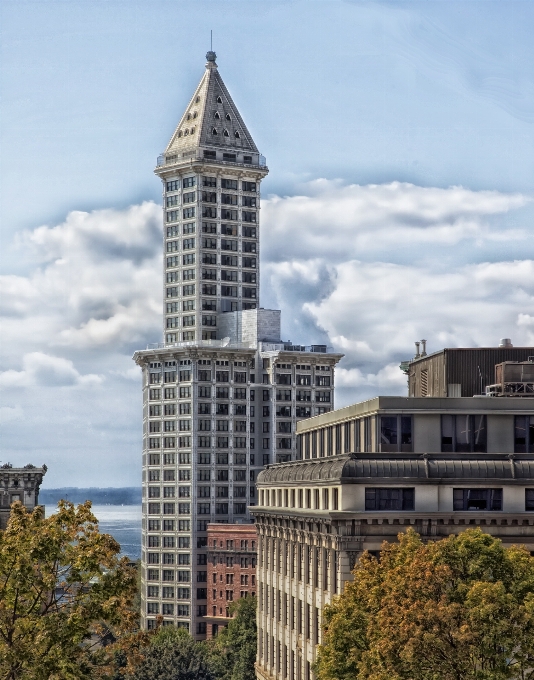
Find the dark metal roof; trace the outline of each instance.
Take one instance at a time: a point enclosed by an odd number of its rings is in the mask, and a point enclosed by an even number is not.
[[[500,454],[412,454],[345,454],[326,458],[299,461],[269,466],[258,476],[258,486],[272,486],[311,482],[315,484],[348,484],[372,480],[399,480],[404,479],[434,481],[458,479],[475,482],[479,480],[534,480],[534,456],[523,455],[511,456]]]

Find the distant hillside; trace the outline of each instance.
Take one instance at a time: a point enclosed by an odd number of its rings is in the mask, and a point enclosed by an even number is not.
[[[126,505],[140,505],[142,497],[141,487],[103,488],[92,487],[88,488],[65,487],[54,489],[41,489],[39,493],[39,503],[44,504],[55,505],[59,500],[64,499],[77,504],[90,500],[93,504]]]

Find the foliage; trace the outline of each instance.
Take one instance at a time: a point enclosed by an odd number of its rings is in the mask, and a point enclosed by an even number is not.
[[[257,601],[255,597],[242,598],[231,604],[230,612],[233,617],[212,643],[212,652],[216,673],[219,680],[255,680],[254,662],[256,658],[257,636],[256,614],[257,606]]]
[[[159,629],[157,633],[151,637],[149,645],[142,650],[143,659],[132,672],[126,675],[127,680],[215,680],[215,676],[211,669],[207,645],[203,642],[195,642],[185,629],[168,626]]]
[[[439,541],[424,544],[413,530],[399,536],[399,544],[384,544],[379,562],[366,552],[354,569],[354,581],[347,585],[343,594],[325,609],[325,634],[316,669],[318,680],[497,680],[534,678],[534,559],[521,547],[504,548],[500,541],[476,529]]]
[[[68,680],[89,677],[88,650],[111,630],[116,638],[135,627],[137,617],[131,606],[136,588],[135,571],[127,566],[127,558],[119,559],[120,546],[111,536],[99,533],[97,520],[91,512],[90,501],[76,507],[71,503],[61,500],[56,514],[45,519],[42,507],[35,508],[30,514],[20,502],[14,503],[6,530],[0,533],[0,679],[5,680]]]

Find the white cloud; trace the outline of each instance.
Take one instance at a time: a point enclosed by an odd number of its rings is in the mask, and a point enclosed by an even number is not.
[[[496,345],[500,337],[511,337],[515,344],[534,345],[534,239],[522,216],[530,201],[528,196],[460,188],[438,189],[399,184],[361,186],[318,180],[305,186],[298,197],[271,197],[262,203],[261,229],[262,251],[261,305],[281,307],[284,337],[300,344],[327,343],[346,355],[337,374],[336,406],[381,394],[405,394],[406,381],[397,364],[413,354],[413,341],[426,336],[430,351],[446,346]],[[39,227],[18,239],[26,252],[34,253],[34,267],[25,275],[0,276],[0,318],[4,351],[0,371],[3,458],[24,465],[30,452],[49,464],[46,485],[73,484],[137,484],[140,455],[141,398],[138,368],[131,363],[132,352],[162,338],[161,208],[150,202],[126,209],[70,213],[62,224]],[[17,405],[12,402],[16,387]]]
[[[455,245],[465,241],[492,241],[513,240],[521,242],[528,239],[527,230],[520,228],[496,228],[488,219],[528,205],[531,199],[523,194],[505,194],[495,191],[472,191],[462,187],[428,188],[398,182],[382,185],[344,185],[340,182],[321,179],[305,185],[306,195],[286,197],[272,196],[262,203],[262,213],[264,245],[270,260],[283,260],[289,256],[299,259],[321,255],[337,261],[379,253],[379,257],[397,252],[409,245],[415,255],[413,248]]]
[[[34,352],[23,356],[23,370],[19,371],[11,369],[0,372],[0,388],[51,387],[76,386],[93,386],[101,384],[103,379],[100,375],[93,374],[81,375],[75,368],[72,361],[59,357],[52,356],[39,352]]]

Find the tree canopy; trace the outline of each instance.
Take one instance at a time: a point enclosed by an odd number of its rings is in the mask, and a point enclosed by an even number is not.
[[[343,593],[325,611],[325,631],[323,644],[319,650],[316,672],[319,680],[526,680],[534,678],[534,560],[526,549],[517,546],[505,548],[500,541],[477,529],[425,544],[413,530],[399,535],[399,543],[384,544],[379,560],[365,552],[354,570],[354,581],[347,584]]]
[[[231,604],[230,611],[233,617],[213,642],[212,654],[214,661],[214,667],[218,680],[255,680],[255,674],[254,665],[256,657],[257,639],[257,628],[256,621],[257,599],[253,597],[239,599]]]
[[[57,513],[45,519],[42,507],[35,508],[30,514],[19,501],[13,505],[7,527],[0,535],[0,677],[4,680],[66,680],[90,677],[90,665],[87,660],[90,647],[111,630],[116,637],[135,627],[137,618],[132,603],[136,590],[136,571],[129,567],[126,558],[119,559],[120,546],[111,536],[99,533],[97,520],[91,512],[90,501],[76,507],[72,503],[60,501]]]
[[[203,642],[195,642],[186,630],[171,626],[160,628],[157,633],[150,638],[149,643],[142,651],[143,658],[132,671],[126,674],[127,680],[215,680],[216,677],[212,669],[207,644]]]

